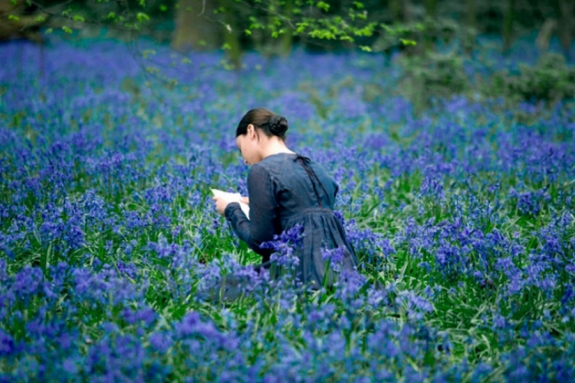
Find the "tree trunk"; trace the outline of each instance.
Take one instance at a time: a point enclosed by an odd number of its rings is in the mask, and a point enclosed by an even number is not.
[[[425,0],[425,5],[426,15],[431,21],[434,25],[436,24],[437,8],[437,0]],[[425,33],[425,38],[424,36],[425,44],[425,52],[432,51],[436,36],[430,35],[429,33]]]
[[[503,41],[504,45],[503,49],[507,53],[511,46],[513,38],[514,9],[515,5],[515,0],[507,0],[506,5],[504,16],[503,33]]]
[[[47,17],[47,15],[40,13],[33,15],[29,14],[25,14],[26,8],[26,4],[22,1],[14,3],[9,0],[0,0],[0,41],[12,39],[27,39],[38,43],[42,43],[43,39],[39,31],[39,28],[45,21],[38,21],[35,19],[39,16]],[[15,16],[17,18],[9,19],[9,15]]]
[[[476,6],[476,0],[467,0],[467,16],[466,14],[467,24],[469,28],[477,29]]]
[[[412,0],[390,0],[388,6],[393,19],[392,24],[410,24],[412,20]],[[399,49],[407,55],[411,55],[420,53],[422,45],[421,42],[421,35],[418,31],[402,37],[418,41],[418,43],[415,47],[411,46],[405,46],[399,45]]]
[[[548,48],[550,41],[557,24],[556,20],[552,19],[546,19],[540,30],[536,39],[536,44],[539,50],[540,54],[542,54],[546,52]]]
[[[280,44],[279,51],[281,56],[286,57],[292,52],[293,46],[293,36],[292,29],[286,26],[284,34],[280,38]],[[292,18],[293,8],[293,0],[287,0],[285,3],[285,10],[284,14],[288,17]]]
[[[220,0],[220,3],[225,7],[224,19],[225,23],[224,40],[226,48],[226,56],[233,69],[238,70],[241,68],[242,62],[241,63],[242,50],[239,37],[240,32],[237,27],[236,18],[236,14],[233,10],[234,0]]]
[[[572,0],[555,0],[556,11],[558,17],[557,30],[558,36],[562,46],[565,55],[569,57],[571,53],[571,45],[573,41],[573,31],[575,20],[575,2]]]
[[[466,25],[462,25],[459,27],[463,29],[462,38],[462,48],[464,53],[468,55],[470,54],[475,46],[476,41],[475,41],[477,33],[477,19],[476,15],[477,11],[476,2],[478,0],[467,0]]]
[[[437,14],[437,0],[425,0],[425,7],[427,15],[432,18],[435,18]]]
[[[179,51],[185,51],[190,49],[201,50],[211,50],[221,48],[223,42],[222,29],[222,25],[213,19],[214,15],[213,11],[218,5],[214,0],[180,0],[176,14],[176,26],[172,36],[171,47]]]
[[[392,16],[393,22],[400,23],[409,21],[409,14],[408,16],[410,5],[410,0],[389,0],[389,9]]]
[[[398,22],[401,18],[401,5],[399,1],[400,0],[389,0],[388,4],[388,8],[393,22]]]
[[[402,1],[400,0],[401,4],[401,8],[403,20],[406,23],[410,23],[412,20],[412,1],[410,0],[404,0]]]

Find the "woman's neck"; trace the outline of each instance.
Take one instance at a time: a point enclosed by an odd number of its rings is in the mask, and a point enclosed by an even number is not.
[[[262,154],[262,159],[267,157],[268,156],[281,153],[289,153],[294,154],[294,152],[287,147],[283,141],[275,140],[269,142],[269,144],[264,147],[261,154]]]

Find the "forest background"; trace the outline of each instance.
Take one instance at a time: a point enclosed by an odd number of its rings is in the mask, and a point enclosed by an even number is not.
[[[555,101],[573,94],[569,71],[565,63],[573,57],[572,45],[575,34],[575,3],[567,0],[542,1],[532,0],[481,1],[477,0],[455,1],[448,0],[328,1],[288,0],[284,1],[198,0],[172,1],[163,0],[83,1],[60,1],[0,0],[0,40],[23,38],[42,43],[41,27],[46,35],[56,31],[64,31],[70,39],[109,37],[131,42],[146,36],[179,52],[224,50],[227,58],[220,64],[227,69],[238,70],[242,67],[242,56],[249,51],[256,51],[264,57],[287,57],[296,45],[310,52],[338,52],[357,49],[389,57],[401,52],[404,83],[399,85],[403,95],[411,99],[419,108],[426,106],[432,97],[442,98],[457,94],[507,95],[510,99]],[[495,36],[502,41],[498,49],[508,54],[514,41],[527,37],[534,41],[541,56],[538,70],[523,69],[519,77],[503,73],[492,73],[488,81],[476,81],[473,87],[463,67],[464,61],[478,45],[478,36]],[[177,81],[162,74],[162,68],[146,64],[146,71],[173,85]],[[155,54],[155,50],[134,48],[134,54],[144,61]],[[562,55],[545,55],[553,41]],[[372,96],[382,93],[382,89],[370,89]]]
[[[91,381],[306,382],[575,381],[575,135],[574,2],[566,0],[358,1],[51,1],[0,0],[0,201],[0,381]],[[247,108],[263,105],[288,117],[288,145],[324,165],[340,187],[334,207],[362,264],[357,272],[342,272],[336,286],[307,293],[289,279],[274,281],[245,267],[261,259],[236,237],[212,206],[210,186],[247,195],[247,169],[234,143],[234,128]],[[293,231],[273,240],[275,261],[294,266],[290,250],[300,239]],[[232,302],[222,299],[221,283],[229,277],[240,281],[242,296]],[[338,252],[325,251],[326,265],[338,274]]]

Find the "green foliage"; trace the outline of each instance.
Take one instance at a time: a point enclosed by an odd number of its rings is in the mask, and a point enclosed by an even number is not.
[[[507,70],[493,72],[482,79],[473,78],[465,71],[466,57],[454,51],[444,54],[427,51],[417,55],[403,55],[400,60],[402,67],[402,74],[399,80],[397,93],[413,101],[415,111],[420,111],[432,105],[433,101],[439,99],[448,99],[456,95],[468,95],[484,101],[496,98],[503,98],[507,106],[516,104],[520,102],[542,102],[551,106],[557,102],[575,98],[575,68],[569,67],[563,55],[554,53],[544,54],[535,65],[519,64],[519,70],[515,71]]]
[[[336,40],[354,42],[356,37],[368,37],[373,35],[378,27],[377,22],[367,21],[368,15],[361,2],[355,2],[345,5],[339,5],[339,9],[323,1],[316,2],[296,0],[297,1],[288,0],[284,1],[274,1],[264,4],[257,2],[259,6],[251,8],[249,17],[250,23],[244,30],[246,35],[252,35],[255,29],[263,31],[273,38],[277,38],[288,31],[293,35],[323,40]],[[244,2],[238,2],[245,6]]]
[[[487,94],[494,97],[503,96],[507,98],[511,101],[542,101],[552,103],[562,100],[575,98],[575,68],[569,68],[563,55],[550,53],[543,55],[535,66],[529,66],[524,64],[520,64],[519,73],[510,73],[510,71],[504,71],[494,74],[491,80],[491,86],[486,89]]]
[[[299,39],[314,40],[329,40],[333,43],[342,42],[356,46],[367,52],[373,51],[371,45],[377,35],[390,34],[397,37],[403,29],[401,24],[391,26],[381,23],[381,17],[373,14],[374,6],[357,1],[349,2],[341,2],[302,0],[249,1],[243,0],[217,2],[208,12],[204,4],[200,10],[193,7],[180,8],[179,4],[171,4],[158,0],[147,1],[131,0],[124,2],[115,2],[104,0],[93,3],[73,2],[67,3],[65,8],[50,8],[56,4],[50,0],[39,2],[40,7],[58,20],[54,25],[67,31],[80,30],[88,24],[104,26],[127,34],[130,38],[135,37],[134,33],[146,35],[151,33],[157,24],[174,17],[176,12],[188,12],[196,16],[206,17],[213,23],[221,25],[222,33],[221,42],[215,46],[230,46],[239,45],[232,50],[250,49],[252,43],[257,47],[258,43],[286,45],[287,40],[291,41]],[[412,44],[413,40],[405,37],[404,44]],[[236,39],[238,43],[231,43],[231,39]],[[241,50],[237,58],[241,57]]]
[[[399,82],[399,93],[407,97],[413,101],[416,108],[423,108],[428,106],[433,98],[449,98],[457,94],[465,93],[470,88],[470,83],[463,66],[464,60],[461,56],[453,53],[449,54],[427,53],[427,54],[415,56],[406,56],[402,58],[403,69],[403,73]]]

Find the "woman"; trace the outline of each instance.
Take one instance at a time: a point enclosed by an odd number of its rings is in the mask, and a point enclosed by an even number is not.
[[[263,108],[249,110],[241,120],[236,131],[236,143],[246,164],[251,166],[248,176],[248,197],[243,202],[249,203],[251,220],[247,219],[239,204],[226,197],[214,197],[217,211],[225,216],[240,239],[246,242],[251,249],[262,256],[263,261],[262,266],[268,268],[270,264],[270,256],[273,250],[259,247],[263,242],[272,241],[274,234],[279,234],[299,224],[303,226],[303,246],[294,250],[294,255],[299,258],[299,263],[296,267],[296,276],[299,280],[316,288],[323,284],[326,271],[325,250],[338,249],[337,266],[339,270],[347,268],[352,269],[357,266],[357,258],[346,238],[343,226],[334,214],[333,209],[338,186],[322,166],[310,159],[293,152],[285,145],[285,134],[289,127],[286,119]],[[332,283],[332,276],[327,275],[328,283]]]

